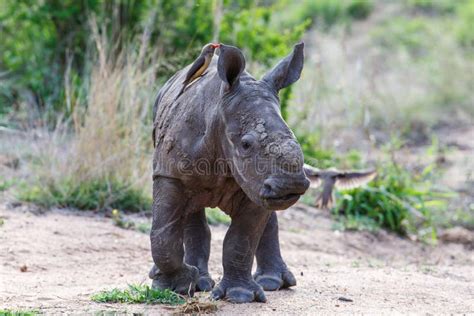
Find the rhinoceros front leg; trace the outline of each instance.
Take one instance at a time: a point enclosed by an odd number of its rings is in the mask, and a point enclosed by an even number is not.
[[[251,274],[253,260],[259,240],[271,213],[257,206],[250,201],[246,201],[240,208],[232,213],[232,222],[228,230],[224,241],[223,250],[223,262],[224,274],[222,280],[212,291],[212,298],[217,299],[227,298],[231,302],[238,303],[253,302],[251,301],[265,302],[266,298],[262,288],[254,280]]]
[[[266,226],[258,246],[256,253],[257,265],[257,269],[254,274],[254,278],[258,284],[262,286],[265,291],[274,291],[283,288],[287,288],[296,285],[296,280],[293,274],[288,269],[282,258],[280,250],[278,230],[278,221],[276,213],[272,212],[271,216]]]
[[[153,280],[152,287],[160,289],[169,289],[181,294],[188,294],[193,295],[199,276],[198,269],[183,262],[184,251],[183,244],[183,234],[185,222],[185,208],[187,201],[181,182],[178,180],[167,178],[156,178],[153,184],[153,221],[150,235],[152,256],[155,264],[150,272],[150,276]]]
[[[211,291],[215,283],[209,274],[208,269],[208,264],[210,253],[211,232],[207,222],[204,208],[202,208],[197,211],[193,212],[188,216],[186,225],[184,230],[185,262],[189,265],[196,266],[199,270],[199,279],[196,290],[201,291]]]

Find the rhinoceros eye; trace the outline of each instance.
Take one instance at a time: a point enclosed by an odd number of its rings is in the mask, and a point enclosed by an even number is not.
[[[246,152],[247,152],[252,148],[255,141],[255,137],[251,135],[247,134],[242,137],[241,142],[242,149]]]

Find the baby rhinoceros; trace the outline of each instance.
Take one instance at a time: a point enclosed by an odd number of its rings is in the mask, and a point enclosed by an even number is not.
[[[153,223],[150,238],[154,265],[150,273],[154,288],[170,289],[179,293],[193,295],[194,291],[212,291],[211,297],[239,303],[266,300],[263,290],[276,290],[296,285],[296,280],[283,261],[280,251],[276,210],[283,210],[293,205],[308,188],[310,183],[303,169],[303,153],[294,135],[282,118],[278,92],[299,79],[303,66],[303,53],[304,43],[296,44],[292,53],[282,60],[259,81],[245,71],[245,58],[237,47],[221,45],[219,56],[214,56],[205,75],[198,79],[176,99],[189,67],[178,72],[160,89],[154,108],[154,133],[155,151],[153,161]],[[230,216],[232,221],[225,237],[223,248],[223,278],[216,287],[208,271],[211,235],[205,216],[205,207],[218,207]],[[254,255],[257,260],[256,273],[252,276],[251,272]]]

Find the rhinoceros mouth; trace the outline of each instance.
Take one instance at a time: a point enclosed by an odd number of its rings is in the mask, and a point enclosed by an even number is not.
[[[294,194],[288,194],[283,196],[277,197],[265,198],[264,200],[264,204],[265,204],[267,208],[274,210],[282,210],[287,208],[297,202],[301,195],[300,194],[296,194],[292,193]]]
[[[300,196],[300,194],[289,194],[279,197],[273,197],[267,198],[267,200],[274,201],[286,201],[301,197]]]

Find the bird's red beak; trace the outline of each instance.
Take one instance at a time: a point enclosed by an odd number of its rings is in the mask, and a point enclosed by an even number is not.
[[[213,48],[219,48],[220,46],[220,44],[213,44],[215,43],[211,44]]]

